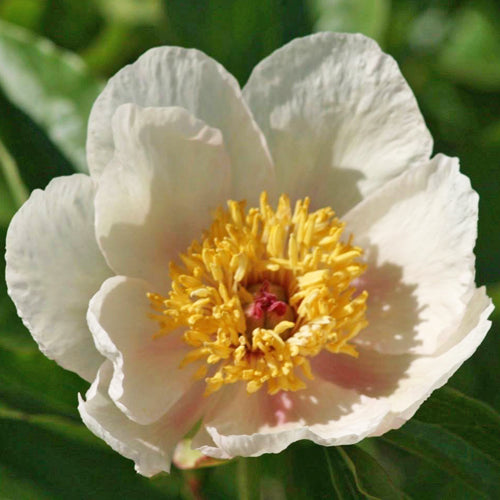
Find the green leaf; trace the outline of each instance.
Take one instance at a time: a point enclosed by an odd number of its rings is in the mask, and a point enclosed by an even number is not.
[[[62,175],[69,175],[75,172],[75,168],[47,136],[39,126],[24,113],[7,100],[0,87],[0,139],[17,165],[19,174],[23,183],[29,191],[38,188],[45,188],[49,181],[54,177]]]
[[[18,207],[16,201],[12,195],[7,182],[5,178],[4,172],[0,168],[0,226],[6,227]],[[2,166],[1,159],[0,161],[0,167]]]
[[[496,26],[498,18],[495,22],[494,16],[498,14],[496,9],[489,12],[487,8],[481,9],[481,4],[477,6],[468,6],[463,8],[457,13],[449,39],[444,45],[438,59],[438,66],[443,76],[451,77],[457,82],[466,84],[478,89],[490,91],[500,89],[500,34]]]
[[[329,475],[330,482],[339,499],[346,500],[351,500],[362,499],[363,497],[355,481],[354,473],[356,469],[346,460],[346,456],[341,448],[334,447],[330,448],[324,448],[324,453]]]
[[[438,425],[464,440],[492,460],[500,467],[500,415],[487,405],[479,401],[469,397],[450,387],[445,387],[437,391],[433,395],[421,408],[415,418],[424,423]]]
[[[172,476],[168,492],[163,493],[156,488],[154,482],[140,476],[133,470],[133,464],[108,448],[82,425],[59,418],[26,415],[20,419],[18,414],[8,414],[4,410],[0,415],[0,448],[5,452],[0,455],[0,472],[17,479],[16,484],[11,481],[0,483],[0,497],[10,498],[24,486],[26,492],[31,485],[36,485],[37,496],[24,498],[47,499],[71,498],[73,500],[86,500],[90,498],[109,499],[123,498],[130,499],[149,499],[153,500],[183,498],[180,492],[182,486],[179,475]]]
[[[424,460],[434,468],[446,473],[450,479],[443,480],[443,484],[450,483],[449,496],[463,498],[496,498],[500,483],[500,417],[492,408],[449,387],[445,387],[435,392],[419,410],[415,416],[399,430],[390,432],[383,436],[382,440],[403,450],[414,456]],[[402,469],[403,474],[408,477],[413,475],[415,465]],[[442,488],[433,498],[444,498],[445,492]],[[411,482],[411,477],[404,481]],[[461,483],[461,490],[456,486]],[[422,477],[423,482],[429,478]]]
[[[9,500],[13,499],[18,500],[51,500],[55,497],[42,492],[34,482],[21,476],[6,468],[7,467],[0,466],[0,495],[3,500]]]
[[[419,456],[409,452],[380,438],[370,438],[362,442],[362,448],[370,448],[369,453],[376,457],[401,491],[409,498],[419,500],[423,497],[427,500],[469,500],[484,499],[483,495],[470,488],[459,478],[445,471]]]
[[[314,0],[314,6],[318,18],[314,27],[316,31],[328,31],[362,33],[382,43],[388,26],[390,10],[390,0]]]
[[[22,29],[0,20],[0,86],[9,102],[31,119],[75,166],[79,171],[86,171],[85,152],[86,126],[91,107],[102,85],[89,74],[81,61],[77,56],[59,49],[47,40],[33,35]],[[3,116],[5,116],[4,104],[0,102]],[[21,133],[28,132],[22,129]]]
[[[19,208],[28,198],[28,192],[20,177],[17,165],[14,159],[9,153],[3,143],[0,140],[0,168],[1,172],[0,176],[5,186],[5,196],[12,199],[15,209]],[[11,215],[12,216],[15,211],[14,209]]]
[[[399,500],[407,498],[393,483],[390,477],[377,460],[358,446],[344,446],[341,450],[342,455],[354,477],[358,490],[365,495],[368,499],[379,498],[385,500]]]
[[[64,370],[48,359],[35,349],[31,352],[15,352],[0,348],[0,398],[11,406],[30,413],[55,413],[78,419],[77,404],[77,394],[86,392],[88,384],[74,374]]]
[[[382,439],[400,448],[429,462],[434,466],[461,480],[466,488],[478,498],[494,498],[500,487],[500,467],[472,443],[468,442],[446,429],[438,425],[423,423],[414,418],[397,431],[392,431],[384,435]]]
[[[107,445],[101,440],[95,438],[81,422],[78,418],[76,421],[60,415],[27,413],[13,408],[4,402],[0,400],[0,421],[5,420],[10,420],[29,423],[43,429],[56,432],[62,436],[65,436],[71,439],[77,439],[82,442],[98,447],[102,449],[107,449]]]

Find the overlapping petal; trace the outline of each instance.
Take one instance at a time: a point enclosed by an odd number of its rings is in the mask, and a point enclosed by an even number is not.
[[[125,415],[139,424],[149,424],[156,421],[172,407],[193,384],[193,370],[190,366],[180,370],[179,366],[187,351],[187,347],[179,335],[172,335],[155,338],[158,328],[157,323],[150,318],[152,311],[147,295],[151,288],[151,284],[139,279],[117,276],[107,280],[89,303],[88,320],[97,349],[113,363],[113,374],[109,387],[109,396]]]
[[[217,129],[209,127],[182,108],[142,108],[132,104],[124,104],[116,111],[112,123],[115,150],[113,158],[99,179],[95,202],[96,210],[96,231],[99,243],[109,264],[116,273],[145,279],[154,284],[155,291],[167,293],[169,286],[168,263],[177,257],[179,249],[186,248],[209,224],[212,211],[228,199],[232,175],[221,132]]]
[[[107,360],[102,366],[94,382],[88,391],[85,400],[79,395],[79,411],[83,421],[92,432],[102,439],[116,451],[126,457],[134,461],[137,472],[149,477],[164,471],[169,472],[173,453],[176,444],[200,418],[202,408],[200,396],[202,391],[200,385],[194,387],[186,394],[175,408],[161,419],[150,425],[140,425],[127,418],[113,403],[107,394],[108,387],[112,376],[112,364]]]
[[[236,199],[248,197],[250,202],[256,203],[262,188],[274,190],[274,172],[265,139],[242,98],[238,83],[222,66],[209,57],[197,50],[174,47],[159,47],[148,51],[133,64],[125,67],[112,78],[94,104],[89,121],[87,148],[87,157],[91,174],[98,177],[113,157],[116,145],[111,123],[116,110],[123,104],[130,103],[145,107],[182,107],[211,127],[221,130],[231,161],[234,191]]]

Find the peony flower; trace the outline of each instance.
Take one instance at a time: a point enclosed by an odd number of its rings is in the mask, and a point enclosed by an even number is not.
[[[478,197],[459,170],[458,160],[439,154],[431,159],[432,141],[413,95],[393,59],[362,35],[322,33],[293,41],[264,60],[254,70],[243,91],[223,67],[199,51],[168,47],[152,49],[114,76],[98,98],[90,116],[87,147],[90,176],[80,174],[54,179],[44,191],[36,190],[12,220],[7,237],[7,279],[9,292],[21,316],[45,355],[92,383],[79,405],[81,417],[90,430],[135,464],[138,472],[147,476],[169,470],[175,445],[190,431],[194,448],[216,459],[280,452],[291,443],[305,438],[325,446],[351,444],[401,426],[434,390],[443,385],[484,339],[492,306],[483,289],[475,286],[473,249],[476,237]]]

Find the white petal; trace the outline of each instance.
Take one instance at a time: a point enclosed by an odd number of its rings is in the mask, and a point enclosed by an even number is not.
[[[169,472],[173,453],[176,444],[196,422],[200,415],[200,408],[199,403],[202,398],[200,389],[196,388],[184,397],[164,418],[152,425],[140,425],[128,419],[113,403],[107,395],[107,391],[112,373],[112,367],[110,362],[105,362],[99,372],[98,376],[86,395],[86,401],[79,396],[79,412],[86,426],[95,434],[106,442],[116,451],[122,455],[133,460],[137,471],[141,474],[150,477],[162,471]]]
[[[355,235],[355,242],[365,249],[368,271],[360,280],[358,286],[367,289],[369,294],[367,317],[369,325],[355,340],[386,353],[432,353],[455,332],[474,289],[474,258],[473,249],[476,237],[478,196],[472,189],[468,178],[460,174],[457,160],[439,155],[428,163],[408,171],[379,190],[343,217],[347,224],[347,230]]]
[[[157,420],[169,410],[193,384],[192,376],[194,368],[190,365],[182,369],[178,368],[188,349],[176,333],[154,338],[154,334],[160,329],[158,323],[150,317],[152,310],[146,294],[150,291],[151,285],[141,280],[117,276],[106,281],[90,302],[88,313],[88,321],[97,347],[103,355],[113,362],[114,371],[109,390],[109,395],[122,412],[137,423],[149,424]]]
[[[456,331],[439,353],[429,356],[410,354],[391,355],[379,353],[375,351],[359,348],[359,357],[355,358],[347,355],[324,352],[314,358],[311,364],[313,373],[323,379],[344,388],[387,403],[391,409],[371,435],[380,435],[392,429],[399,427],[412,416],[429,395],[436,389],[444,385],[466,359],[472,355],[484,338],[490,326],[488,319],[493,307],[484,290],[479,288],[474,294]]]
[[[412,354],[391,355],[379,353],[371,349],[358,347],[358,358],[341,353],[337,354],[324,351],[311,360],[311,368],[314,375],[343,388],[353,390],[360,394],[375,398],[390,397],[398,388],[401,380],[405,378],[408,370],[418,355]]]
[[[398,389],[388,398],[393,411],[384,420],[374,435],[379,435],[393,428],[397,428],[414,415],[417,410],[433,391],[444,385],[458,369],[475,351],[485,337],[491,325],[488,318],[494,308],[491,301],[486,295],[484,287],[476,290],[470,301],[460,324],[456,332],[439,353],[433,356],[424,356],[416,357],[401,380]]]
[[[292,397],[296,411],[302,414],[311,432],[316,436],[312,441],[326,446],[355,444],[365,437],[371,435],[387,415],[390,407],[386,400],[371,397],[349,388],[343,388],[317,377],[310,385],[307,390],[294,393]]]
[[[125,67],[109,80],[108,84],[95,103],[90,116],[87,146],[88,163],[92,175],[99,175],[112,158],[115,146],[111,128],[111,119],[118,107],[125,103],[156,107],[181,106],[210,126],[221,130],[230,157],[234,175],[232,196],[237,199],[244,198],[256,204],[261,189],[272,187],[274,181],[272,164],[263,135],[258,128],[241,96],[241,91],[235,79],[219,64],[201,52],[175,47],[160,47],[148,51],[133,64]]]
[[[191,448],[200,451],[204,455],[218,459],[229,459],[234,458],[226,452],[217,446],[203,424],[200,428],[192,440],[191,444]]]
[[[56,361],[65,368],[73,371],[91,382],[103,360],[95,347],[85,319],[89,300],[104,280],[112,274],[98,248],[94,233],[94,212],[93,208],[94,188],[93,181],[85,175],[78,175],[53,179],[44,191],[35,190],[14,217],[8,230],[6,246],[6,277],[9,293],[16,305],[19,314],[46,356]]]
[[[116,149],[113,159],[99,179],[96,198],[97,232],[99,242],[109,264],[116,273],[146,279],[155,285],[155,291],[166,293],[169,286],[168,263],[186,249],[193,239],[199,239],[211,221],[211,213],[217,206],[225,204],[228,198],[230,179],[229,161],[224,148],[220,131],[209,127],[181,108],[141,108],[131,104],[120,106],[113,118],[113,130]]]
[[[247,394],[243,385],[228,388],[224,396],[204,418],[203,424],[212,440],[212,444],[203,430],[193,441],[193,446],[197,446],[202,453],[219,458],[239,456],[258,456],[264,453],[278,453],[294,442],[303,439],[307,439],[322,445],[343,445],[358,442],[377,428],[386,416],[390,408],[387,402],[359,395],[353,390],[345,389],[321,379],[308,382],[307,389],[293,393],[283,392],[271,397],[262,391],[251,395]]]
[[[331,206],[341,215],[379,186],[399,174],[406,168],[429,158],[432,150],[432,141],[413,95],[394,60],[382,52],[374,41],[361,35],[321,33],[292,41],[261,62],[253,71],[243,93],[257,121],[267,139],[275,164],[278,187],[293,198],[311,196],[314,206]]]

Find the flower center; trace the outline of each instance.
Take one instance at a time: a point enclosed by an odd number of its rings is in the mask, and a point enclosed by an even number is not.
[[[195,376],[206,380],[206,395],[215,392],[225,384],[245,381],[248,393],[255,392],[265,385],[270,395],[285,390],[298,390],[306,387],[306,380],[313,378],[308,360],[324,350],[358,356],[355,346],[349,342],[367,325],[365,317],[367,292],[356,293],[353,281],[363,273],[366,266],[358,261],[363,250],[352,245],[352,237],[342,239],[344,224],[338,220],[330,206],[309,213],[310,199],[299,200],[292,211],[287,195],[282,195],[275,210],[268,204],[267,195],[262,193],[259,208],[245,209],[245,202],[228,201],[228,210],[220,208],[216,211],[212,225],[204,234],[201,242],[194,241],[180,257],[181,264],[170,263],[172,287],[167,298],[153,293],[148,294],[154,312],[151,316],[160,324],[157,336],[168,335],[182,327],[184,342],[192,347],[180,367],[194,362],[197,366]]]
[[[280,285],[270,284],[267,280],[261,283],[249,287],[248,291],[255,295],[252,302],[244,306],[246,321],[246,337],[251,341],[253,333],[256,328],[274,329],[282,320],[287,320],[294,323],[295,318],[295,314],[293,310],[287,302],[285,290]],[[281,334],[282,338],[286,331]]]

